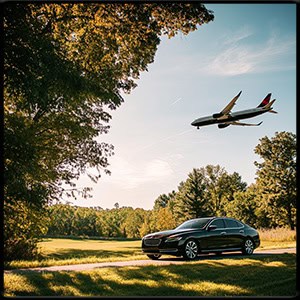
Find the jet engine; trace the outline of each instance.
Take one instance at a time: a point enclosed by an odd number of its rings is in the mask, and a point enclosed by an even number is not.
[[[220,129],[228,127],[230,124],[222,123],[224,124],[218,124],[218,128],[220,128]]]
[[[220,113],[216,113],[211,116],[214,118],[218,118],[222,116],[224,114]]]

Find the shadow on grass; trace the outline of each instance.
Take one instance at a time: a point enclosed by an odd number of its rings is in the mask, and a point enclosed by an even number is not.
[[[59,249],[59,251],[54,253],[50,253],[42,256],[43,259],[69,259],[74,258],[78,259],[90,257],[104,258],[111,257],[109,258],[125,257],[136,254],[142,254],[142,253],[139,247],[131,247],[130,249],[121,251],[120,250],[116,251],[114,250],[105,250],[101,249],[97,250],[92,250],[70,249]]]
[[[13,275],[6,275],[5,282],[5,295],[12,296],[130,296],[257,296],[296,296],[296,271],[295,254],[285,254],[283,255],[257,256],[249,258],[236,258],[234,262],[223,259],[207,259],[185,264],[160,266],[141,266],[117,268],[105,268],[91,271],[77,272],[44,272],[40,273],[29,271],[19,273],[18,283],[22,281],[27,284],[17,286],[13,286]]]

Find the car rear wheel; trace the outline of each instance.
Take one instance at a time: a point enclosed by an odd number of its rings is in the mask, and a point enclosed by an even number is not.
[[[159,254],[147,254],[148,257],[153,260],[157,260],[162,256]]]
[[[244,241],[243,250],[242,248],[242,253],[246,255],[250,255],[253,254],[254,249],[254,245],[253,241],[249,238],[248,238]]]
[[[196,258],[198,253],[199,249],[198,245],[196,241],[192,239],[191,239],[187,241],[184,246],[184,250],[183,255],[185,259],[192,260]]]

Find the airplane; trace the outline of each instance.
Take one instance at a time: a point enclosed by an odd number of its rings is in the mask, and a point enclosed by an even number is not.
[[[231,112],[232,109],[242,92],[241,90],[229,103],[221,112],[213,114],[214,115],[202,117],[195,120],[191,123],[192,126],[196,126],[198,130],[202,126],[210,125],[214,124],[218,124],[218,128],[225,128],[230,125],[251,126],[258,126],[262,124],[262,120],[259,124],[253,124],[238,122],[239,120],[244,119],[251,118],[267,112],[278,113],[272,109],[272,105],[276,99],[270,101],[271,97],[271,93],[268,94],[256,108],[249,109],[235,112]]]

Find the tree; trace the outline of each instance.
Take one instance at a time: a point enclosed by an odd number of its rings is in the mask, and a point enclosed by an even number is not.
[[[159,195],[159,197],[155,200],[153,209],[155,210],[160,208],[164,208],[171,204],[169,203],[174,200],[176,193],[174,190],[172,192],[167,194],[163,194]]]
[[[234,199],[234,193],[240,191],[244,191],[247,185],[245,182],[242,182],[241,177],[238,173],[228,174],[226,170],[220,166],[207,165],[206,167],[195,169],[188,175],[188,179],[180,184],[178,188],[178,192],[175,196],[175,206],[174,210],[176,215],[182,220],[187,219],[212,215],[222,215],[226,214],[226,204]]]
[[[156,231],[160,231],[172,229],[176,227],[177,225],[177,223],[172,212],[169,207],[165,207],[157,210],[153,210],[153,214],[152,216],[156,222]]]
[[[227,203],[225,207],[226,214],[228,217],[232,217],[237,219],[251,226],[257,227],[261,227],[265,225],[264,223],[259,221],[259,211],[258,213],[259,207],[258,205],[260,200],[256,200],[260,197],[259,196],[257,188],[255,184],[251,184],[245,191],[239,191],[234,194],[234,199]]]
[[[47,212],[49,215],[50,221],[49,221],[47,234],[50,235],[62,235],[69,236],[73,234],[74,234],[74,228],[76,228],[76,224],[74,227],[74,223],[76,223],[75,218],[75,213],[76,209],[75,207],[68,204],[56,204],[47,207]]]
[[[211,210],[214,215],[224,215],[225,213],[224,206],[230,201],[234,200],[234,193],[238,191],[242,191],[246,189],[247,184],[241,180],[241,176],[237,173],[230,174],[223,168],[219,165],[214,166],[212,165],[208,165],[204,168],[200,169],[205,177],[206,186],[208,195],[207,196]]]
[[[121,227],[126,234],[125,237],[132,238],[140,238],[140,229],[144,221],[145,215],[146,214],[144,210],[140,208],[135,208],[137,209],[132,209],[128,212],[124,221],[121,225]]]
[[[94,139],[101,134],[108,132],[111,115],[105,110],[116,109],[124,101],[119,92],[130,92],[135,86],[134,79],[138,78],[141,71],[147,70],[147,65],[153,61],[162,34],[166,34],[170,37],[181,31],[186,34],[196,29],[196,26],[211,21],[214,16],[200,3],[186,4],[181,3],[167,4],[119,4],[89,3],[39,4],[7,3],[4,7],[4,68],[5,126],[6,192],[16,197],[14,192],[16,185],[23,183],[24,191],[29,181],[40,193],[37,201],[49,200],[63,190],[60,183],[72,184],[72,180],[76,179],[90,168],[94,168],[97,174],[89,174],[92,179],[97,180],[103,171],[108,172],[108,157],[113,154],[113,147],[105,143],[100,143]],[[24,172],[18,172],[21,181],[12,178],[19,164],[24,165]]]
[[[262,207],[269,218],[271,219],[274,226],[281,226],[288,225],[293,231],[296,223],[296,193],[297,189],[296,184],[296,135],[290,132],[276,132],[274,137],[270,139],[266,136],[260,139],[260,143],[255,147],[254,152],[260,156],[263,162],[253,162],[257,168],[256,174],[258,175],[256,181],[262,197]]]
[[[129,93],[136,85],[134,81],[139,77],[140,72],[147,70],[147,65],[153,61],[161,35],[165,34],[171,37],[180,32],[187,34],[203,24],[213,20],[213,14],[199,3],[63,3],[10,3],[4,4],[4,49],[4,162],[5,166],[4,179],[4,205],[15,205],[19,201],[31,204],[32,209],[39,211],[54,199],[60,200],[62,193],[75,197],[75,190],[87,197],[89,188],[78,190],[74,182],[82,173],[87,173],[92,180],[97,181],[103,173],[108,173],[108,158],[114,154],[112,145],[98,141],[97,136],[108,132],[111,116],[108,110],[116,109],[125,100],[120,96],[121,92]],[[69,185],[71,189],[66,189],[63,184]],[[6,225],[10,224],[10,220],[6,219]]]
[[[38,253],[36,245],[39,240],[38,237],[46,233],[49,220],[47,214],[43,214],[34,207],[28,203],[25,203],[21,201],[18,201],[13,204],[9,203],[4,206],[4,218],[7,222],[4,222],[3,233],[5,244],[4,242],[3,253],[5,264],[18,257],[19,260],[35,258]],[[14,215],[14,218],[10,217]]]
[[[210,215],[212,213],[207,196],[205,177],[204,178],[203,172],[199,169],[194,168],[191,173],[189,173],[186,181],[180,183],[176,196],[174,212],[179,223],[188,219],[202,217]]]

